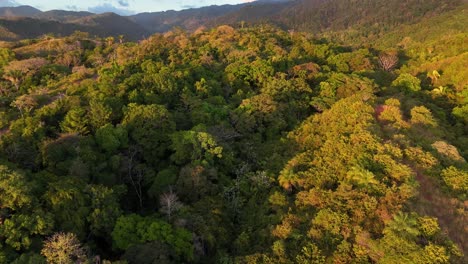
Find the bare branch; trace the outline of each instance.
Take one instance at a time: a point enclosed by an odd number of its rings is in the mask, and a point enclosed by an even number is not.
[[[378,58],[379,64],[382,69],[386,71],[391,71],[397,67],[399,60],[398,56],[396,52],[384,52],[380,54]]]
[[[160,204],[161,206],[160,211],[165,214],[166,214],[169,220],[171,219],[172,214],[178,211],[182,206],[182,204],[176,194],[171,189],[169,192],[163,193],[160,197]]]

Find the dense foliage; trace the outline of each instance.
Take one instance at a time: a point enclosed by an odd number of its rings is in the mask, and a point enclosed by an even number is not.
[[[434,263],[462,262],[467,240],[451,234],[463,232],[463,223],[442,221],[446,209],[458,206],[457,219],[467,219],[462,203],[467,199],[468,103],[466,66],[466,35],[451,35],[451,53],[423,41],[387,50],[360,46],[348,47],[317,39],[308,34],[285,32],[270,26],[235,28],[224,26],[189,34],[180,30],[153,36],[139,43],[90,38],[87,34],[78,32],[66,38],[49,37],[10,44],[0,50],[1,81],[0,90],[0,263],[90,263],[99,260],[115,263]],[[454,202],[436,214],[426,210],[420,185],[434,181],[440,196]],[[382,67],[381,60],[395,56],[393,67]]]

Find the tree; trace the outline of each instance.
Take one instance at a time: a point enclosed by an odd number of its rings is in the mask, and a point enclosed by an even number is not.
[[[17,210],[26,206],[31,206],[33,199],[30,194],[32,187],[28,182],[24,174],[14,171],[5,166],[0,165],[0,209],[6,208],[12,210]]]
[[[0,165],[0,246],[4,243],[15,250],[28,249],[32,243],[34,237],[41,235],[48,235],[52,230],[54,223],[52,214],[45,212],[39,207],[36,199],[33,195],[33,191],[37,183],[26,178],[24,174],[10,169],[6,166]]]
[[[432,114],[430,110],[423,106],[412,107],[410,114],[411,114],[411,123],[414,124],[418,124],[435,127],[437,126],[437,123]]]
[[[217,173],[216,169],[211,169],[204,167],[200,165],[196,165],[188,164],[180,169],[180,170],[176,184],[177,190],[182,200],[188,202],[192,202],[197,201],[207,194],[212,186],[211,180],[217,179]]]
[[[80,108],[74,108],[68,112],[63,121],[60,125],[62,129],[63,132],[70,133],[76,133],[81,135],[85,135],[89,132],[88,125],[88,120],[86,116],[86,112],[84,109]]]
[[[463,122],[466,122],[464,123],[468,124],[468,104],[466,104],[464,105],[455,107],[452,111],[452,115],[454,116]]]
[[[67,51],[64,51],[60,58],[57,61],[57,63],[64,66],[68,68],[73,68],[71,67],[80,65],[81,61],[81,54],[79,50],[71,50]]]
[[[440,228],[438,223],[437,218],[427,217],[419,217],[418,220],[422,234],[427,238],[431,238],[433,237],[440,232],[441,229]]]
[[[407,73],[403,73],[399,75],[397,79],[396,79],[392,82],[392,86],[399,88],[405,92],[417,92],[421,90],[421,81],[417,78]]]
[[[32,95],[25,94],[18,97],[16,99],[13,103],[12,101],[12,106],[15,106],[20,112],[22,117],[25,113],[29,114],[38,104],[35,97]]]
[[[466,193],[468,190],[468,172],[465,170],[460,170],[453,166],[444,169],[441,174],[442,178],[447,185],[448,186],[452,189],[461,193]]]
[[[0,48],[0,67],[3,67],[7,65],[10,61],[14,60],[15,56],[14,52],[7,48]]]
[[[394,216],[393,221],[388,224],[386,230],[383,232],[392,232],[404,238],[411,239],[415,239],[420,233],[418,223],[418,219],[413,215],[401,212],[399,212]]]
[[[40,254],[34,253],[26,253],[24,254],[20,254],[22,255],[10,264],[47,264],[46,259],[42,256]]]
[[[401,104],[399,100],[394,98],[391,98],[386,100],[384,105],[380,108],[378,108],[378,116],[379,120],[388,122],[394,127],[398,129],[404,128],[408,127],[408,126],[407,122],[403,119],[403,115],[400,109]]]
[[[76,235],[72,233],[56,233],[50,237],[45,241],[44,246],[41,252],[46,258],[48,263],[53,264],[67,264],[84,263],[88,260],[87,255],[85,250],[82,246]]]
[[[44,194],[44,198],[47,203],[49,210],[53,215],[58,228],[63,231],[72,232],[80,237],[84,237],[86,232],[87,222],[87,217],[92,209],[89,206],[89,196],[84,191],[85,186],[82,182],[75,178],[63,178],[54,182],[50,182],[46,193]]]
[[[133,245],[138,244],[141,240],[140,236],[144,233],[136,231],[140,228],[145,227],[139,224],[145,219],[143,217],[135,214],[132,214],[127,216],[120,216],[117,221],[111,234],[113,242],[113,246],[119,249],[126,249]]]
[[[14,69],[8,69],[8,72],[4,73],[3,78],[9,81],[13,84],[17,91],[19,91],[19,88],[23,80],[24,76],[22,71],[12,68]]]
[[[178,258],[174,253],[172,249],[165,243],[157,241],[148,243],[135,245],[128,248],[122,258],[128,261],[128,263],[143,264],[170,264],[177,263],[173,260]]]
[[[170,143],[170,139],[169,135],[175,130],[175,124],[169,111],[163,106],[159,105],[145,105],[129,104],[125,112],[122,123],[129,133],[131,139],[142,148],[145,160],[153,163],[157,161],[157,158],[164,156]]]
[[[122,216],[118,219],[112,234],[113,241],[115,247],[126,250],[132,246],[143,244],[149,242],[157,241],[165,243],[169,245],[177,255],[184,259],[189,260],[193,260],[193,255],[192,234],[186,230],[181,228],[172,228],[171,225],[164,221],[151,217],[144,217],[133,214],[132,215]]]
[[[178,164],[182,165],[191,162],[195,164],[199,164],[204,165],[212,164],[215,158],[222,158],[223,147],[219,146],[213,137],[213,136],[208,133],[204,132],[188,131],[182,131],[174,133],[171,137],[172,143],[171,147],[174,151],[174,153],[171,157],[172,160]]]
[[[99,100],[91,100],[90,102],[89,119],[90,124],[95,128],[93,129],[98,129],[107,124],[110,120],[112,113],[112,109],[103,102]]]
[[[4,73],[3,77],[7,80],[11,82],[16,88],[18,90],[25,77],[29,76],[35,73],[39,69],[48,63],[48,61],[42,58],[33,58],[20,61],[13,61],[3,68]]]
[[[47,235],[51,233],[54,225],[54,220],[52,214],[45,212],[40,209],[29,209],[23,208],[20,212],[16,212],[6,219],[3,222],[0,226],[0,237],[5,240],[5,244],[9,245],[16,250],[27,249],[31,246],[34,238],[38,235]]]
[[[32,242],[32,238],[37,235],[48,235],[54,224],[51,214],[43,211],[38,205],[37,199],[33,195],[33,191],[37,183],[31,181],[22,173],[12,170],[5,166],[0,165],[0,241],[4,242],[11,247],[17,250],[29,248]]]
[[[296,256],[296,260],[298,264],[321,264],[326,263],[325,261],[325,257],[323,256],[322,255],[320,250],[316,245],[312,243],[308,243],[307,245],[303,247],[300,254]]]
[[[152,185],[148,191],[148,195],[152,198],[158,198],[169,188],[175,184],[177,180],[178,168],[176,167],[169,167],[169,168],[159,171],[153,181]]]
[[[397,53],[393,51],[386,51],[388,52],[383,52],[379,54],[378,59],[379,64],[382,69],[386,71],[391,71],[397,67],[398,65],[399,59]]]
[[[171,216],[176,212],[182,207],[182,203],[179,200],[176,193],[174,193],[171,188],[170,192],[163,193],[160,197],[160,211],[165,214],[167,215],[169,221],[171,220]]]
[[[97,130],[95,135],[96,141],[100,147],[109,153],[115,153],[119,148],[127,146],[128,142],[128,138],[127,131],[120,125],[116,127],[110,124],[106,124],[108,125],[103,126]]]
[[[170,68],[163,66],[159,63],[155,63],[149,60],[142,63],[141,66],[144,74],[141,81],[144,91],[146,91],[148,95],[156,95],[156,102],[152,103],[165,104],[170,104],[174,98],[173,98],[177,90],[177,83],[175,78],[174,78]]]
[[[115,37],[110,36],[105,39],[105,40],[107,44],[107,47],[112,47],[115,41]]]
[[[431,146],[441,154],[455,161],[460,162],[466,162],[464,158],[460,154],[457,148],[454,146],[450,144],[445,141],[440,140],[433,143]]]
[[[375,175],[371,172],[361,167],[357,166],[356,167],[352,167],[350,171],[348,172],[347,176],[352,184],[358,187],[358,188],[362,188],[366,190],[371,190],[375,187],[374,186],[379,184],[378,180],[375,179]]]
[[[96,235],[100,235],[104,237],[111,233],[118,218],[122,213],[119,202],[120,195],[124,192],[117,187],[113,189],[98,185],[91,185],[86,189],[90,196],[91,205],[91,209],[90,213],[87,218],[88,222],[89,222],[91,231]]]

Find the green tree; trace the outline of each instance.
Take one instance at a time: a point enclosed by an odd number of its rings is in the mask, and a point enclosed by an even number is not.
[[[54,225],[53,215],[45,212],[40,209],[31,209],[29,210],[23,210],[25,213],[16,213],[4,220],[3,224],[0,227],[0,236],[4,238],[6,244],[17,250],[27,249],[31,246],[33,238],[40,235],[46,235],[50,234]]]
[[[128,248],[122,258],[128,261],[128,263],[143,264],[152,264],[156,263],[161,264],[166,264],[177,263],[173,260],[178,258],[177,257],[171,248],[167,244],[157,241],[148,243],[135,245]]]
[[[34,253],[29,253],[25,254],[20,254],[22,255],[11,263],[12,264],[47,264],[46,259],[42,256],[40,254]]]
[[[191,162],[195,164],[199,164],[204,165],[213,164],[214,158],[222,158],[222,154],[223,148],[217,144],[213,136],[208,133],[204,132],[188,131],[181,131],[171,135],[172,143],[171,148],[175,151],[171,158],[175,163],[183,165]]]
[[[0,209],[18,210],[24,207],[32,206],[33,200],[31,193],[32,187],[25,176],[22,173],[14,171],[3,165],[0,165]]]
[[[412,107],[410,114],[411,114],[411,123],[414,124],[419,124],[433,127],[437,126],[437,123],[432,114],[430,110],[423,106]]]
[[[119,197],[122,193],[119,188],[111,189],[103,186],[95,185],[91,185],[87,187],[87,192],[89,193],[91,202],[91,209],[90,213],[87,218],[92,233],[96,235],[100,235],[104,237],[111,233],[118,218],[122,213],[119,202]]]
[[[95,128],[93,129],[98,129],[107,124],[110,120],[112,113],[112,109],[103,102],[98,100],[91,100],[90,102],[89,119],[89,123]]]
[[[11,50],[7,48],[0,48],[0,67],[2,68],[7,65],[10,61],[14,60],[15,56],[15,53]]]
[[[447,185],[448,186],[452,189],[456,191],[458,191],[462,193],[466,193],[468,190],[468,172],[465,170],[460,170],[453,166],[444,169],[441,174],[442,178]]]
[[[400,236],[401,237],[409,239],[415,239],[420,233],[420,231],[418,227],[418,223],[417,218],[416,218],[412,215],[406,214],[408,213],[399,212],[399,213],[395,215],[393,220],[389,223],[385,232],[392,232]]]
[[[39,206],[37,199],[33,194],[36,187],[37,182],[31,182],[23,173],[16,171],[10,169],[4,165],[0,165],[0,223],[0,241],[17,250],[29,248],[34,237],[41,235],[46,235],[50,233],[54,225],[52,214],[43,211]]]
[[[130,138],[143,149],[145,159],[150,162],[155,162],[157,158],[164,157],[170,143],[170,139],[169,135],[175,130],[175,124],[170,113],[164,106],[158,105],[145,105],[129,104],[126,110],[122,123],[128,130]]]
[[[70,179],[58,179],[54,182],[49,183],[48,189],[44,196],[46,202],[50,209],[50,211],[53,215],[58,228],[63,231],[72,232],[80,237],[85,235],[87,223],[86,219],[89,214],[91,209],[88,202],[89,198],[84,192],[84,184],[77,180],[68,178]]]
[[[325,263],[325,258],[326,257],[322,256],[320,249],[317,246],[312,243],[308,243],[307,245],[303,247],[300,254],[296,256],[296,262],[299,264],[321,264]]]
[[[406,73],[403,73],[399,75],[397,79],[396,79],[392,82],[392,86],[393,86],[400,89],[405,92],[417,92],[421,90],[421,81],[417,78],[411,75]]]
[[[95,135],[96,141],[100,147],[109,153],[115,153],[119,148],[126,147],[128,143],[128,138],[127,131],[121,126],[114,127],[114,126],[110,124],[106,124],[98,129]]]
[[[67,113],[63,121],[60,125],[63,132],[70,133],[76,133],[81,135],[85,135],[89,133],[88,125],[88,121],[85,110],[81,108],[74,108]]]
[[[454,108],[452,112],[453,116],[457,117],[460,120],[466,123],[468,123],[468,104],[464,104],[466,105],[459,106]]]
[[[127,249],[132,246],[149,242],[156,241],[167,243],[174,250],[176,254],[188,260],[193,260],[192,234],[185,229],[177,228],[172,228],[170,224],[152,217],[144,217],[133,214],[131,215],[119,217],[112,233],[114,244],[117,248],[123,249]]]

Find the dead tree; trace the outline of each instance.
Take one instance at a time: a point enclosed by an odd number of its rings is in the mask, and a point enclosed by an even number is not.
[[[138,198],[140,209],[142,209],[143,205],[143,195],[142,184],[144,176],[144,171],[141,167],[137,162],[136,158],[138,153],[139,153],[139,149],[136,147],[131,146],[129,150],[128,156],[126,162],[126,168],[127,174],[126,179],[132,186]]]
[[[166,214],[169,220],[170,220],[172,215],[176,212],[182,207],[182,203],[179,200],[177,194],[172,191],[172,189],[169,190],[171,191],[162,194],[160,197],[160,207],[161,205],[160,211],[165,214]]]
[[[382,69],[386,71],[391,71],[397,67],[399,60],[398,56],[396,52],[384,52],[380,54],[378,58],[379,64]]]

